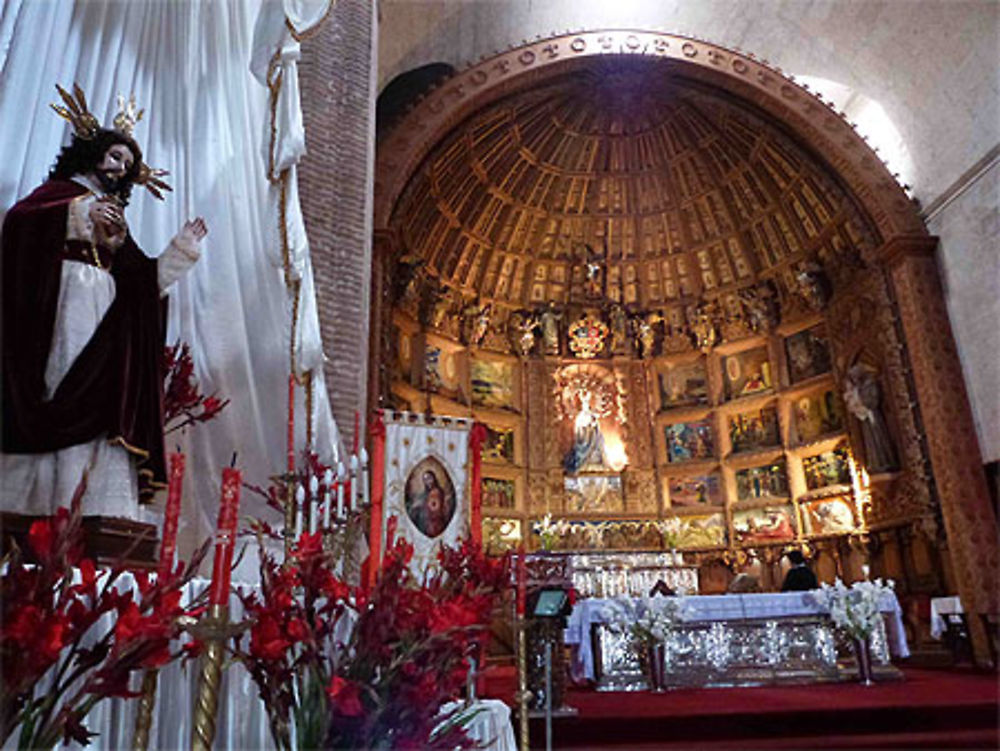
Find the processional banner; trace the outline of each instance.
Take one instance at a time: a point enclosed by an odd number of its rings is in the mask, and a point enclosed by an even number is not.
[[[385,532],[388,519],[396,516],[396,535],[411,543],[415,549],[410,569],[419,577],[435,562],[441,544],[454,546],[469,530],[470,507],[468,483],[469,465],[469,439],[473,421],[465,418],[430,416],[407,412],[384,412],[383,416],[385,427],[384,499],[381,528],[382,544],[381,549],[385,551]]]

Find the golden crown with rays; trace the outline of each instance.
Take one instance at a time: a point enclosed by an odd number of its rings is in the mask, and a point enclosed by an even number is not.
[[[84,92],[79,85],[74,83],[72,95],[56,83],[56,88],[65,106],[50,104],[52,109],[71,124],[77,137],[86,140],[90,140],[96,137],[101,127],[96,117],[89,111]],[[120,93],[117,98],[118,111],[113,120],[113,129],[131,139],[134,127],[143,118],[144,110],[137,110],[134,95],[127,100]],[[163,200],[162,192],[173,190],[162,178],[169,174],[166,170],[153,168],[142,161],[135,182],[144,187],[157,199]]]

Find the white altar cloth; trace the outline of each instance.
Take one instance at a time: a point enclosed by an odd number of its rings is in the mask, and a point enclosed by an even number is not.
[[[691,596],[684,598],[688,611],[682,619],[686,622],[745,620],[802,616],[829,613],[818,597],[819,590],[802,592],[735,594]],[[595,680],[594,658],[590,636],[592,624],[607,623],[606,609],[613,600],[602,598],[589,598],[577,602],[568,619],[563,641],[573,648],[571,672],[574,677]],[[902,610],[894,593],[887,593],[880,607],[886,622],[887,639],[891,655],[900,658],[909,657],[909,651],[902,619]]]
[[[486,751],[518,751],[511,719],[511,710],[504,702],[496,699],[482,699],[476,701],[462,713],[474,716],[465,729],[469,737],[478,743],[476,748]],[[452,702],[442,706],[442,713],[447,713],[462,705],[461,702]]]

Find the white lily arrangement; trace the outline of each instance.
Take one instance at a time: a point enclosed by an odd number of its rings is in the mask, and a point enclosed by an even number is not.
[[[626,597],[618,597],[607,604],[603,612],[609,627],[613,632],[628,636],[645,646],[665,641],[671,629],[689,613],[690,608],[684,597],[658,597],[637,599]]]
[[[570,531],[571,527],[570,523],[563,519],[553,521],[552,514],[548,513],[539,521],[534,522],[532,529],[540,537],[543,549],[547,551],[551,550],[556,539],[565,535]]]
[[[833,586],[823,583],[818,597],[829,609],[830,615],[835,625],[853,638],[867,640],[881,621],[880,604],[885,595],[894,591],[894,581],[890,579],[885,581],[881,579],[858,581],[848,587],[838,577]]]
[[[679,517],[670,517],[670,518],[658,520],[654,523],[656,527],[663,539],[665,546],[672,550],[677,548],[682,538],[687,531],[689,526],[688,522]]]

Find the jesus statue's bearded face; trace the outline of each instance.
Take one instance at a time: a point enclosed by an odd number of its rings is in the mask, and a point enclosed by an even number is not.
[[[131,170],[135,162],[135,156],[127,145],[123,143],[114,143],[106,151],[95,169],[95,174],[102,187],[109,193],[114,192],[121,186],[122,181]]]

